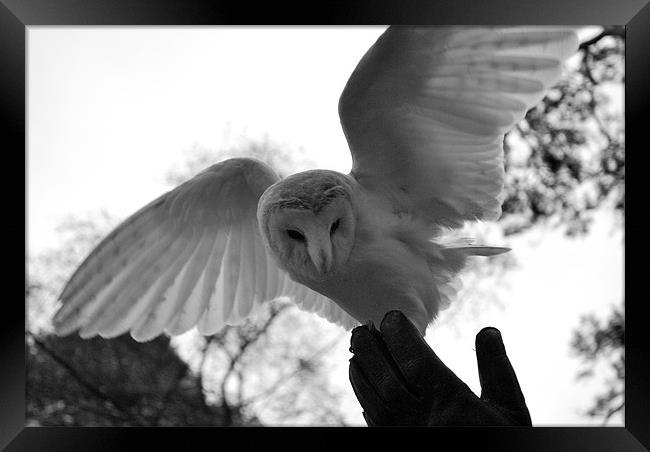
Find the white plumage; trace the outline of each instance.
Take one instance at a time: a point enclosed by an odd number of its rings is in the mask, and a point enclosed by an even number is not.
[[[352,153],[353,167],[349,175],[323,170],[308,171],[280,180],[271,168],[254,159],[233,159],[218,163],[136,212],[105,238],[72,275],[60,297],[62,304],[53,321],[59,335],[79,330],[81,337],[112,337],[128,332],[138,341],[147,341],[163,333],[180,334],[195,326],[205,335],[241,322],[262,303],[281,296],[292,298],[298,305],[348,329],[370,320],[378,323],[389,309],[400,309],[424,332],[439,310],[451,301],[459,287],[456,277],[470,255],[495,255],[507,249],[463,244],[443,244],[442,230],[461,227],[466,221],[499,219],[503,197],[503,137],[560,77],[562,62],[576,51],[578,43],[576,32],[561,28],[390,27],[368,51],[351,76],[338,103],[341,122]]]

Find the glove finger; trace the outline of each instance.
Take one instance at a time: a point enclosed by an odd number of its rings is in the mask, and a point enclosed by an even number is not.
[[[369,426],[373,425],[393,425],[392,418],[389,408],[377,393],[372,385],[365,376],[360,366],[356,361],[356,357],[350,360],[349,373],[349,378],[354,392],[358,400],[364,411],[363,414]]]
[[[414,325],[399,311],[390,311],[384,317],[380,326],[381,333],[385,344],[400,371],[410,385],[415,387],[416,392],[421,395],[431,392],[433,385],[447,385],[452,384],[457,380],[456,376],[437,356]]]
[[[418,398],[410,391],[406,382],[393,361],[379,333],[372,326],[372,330],[365,325],[354,329],[352,333],[351,344],[354,355],[353,359],[360,367],[367,380],[374,388],[379,397],[395,412],[409,412],[415,409],[419,404]]]
[[[514,370],[507,356],[504,344],[499,330],[492,327],[485,327],[476,335],[476,350],[480,382],[482,390],[481,398],[511,410],[527,410],[523,394]]]

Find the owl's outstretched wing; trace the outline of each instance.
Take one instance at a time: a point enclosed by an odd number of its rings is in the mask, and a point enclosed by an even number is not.
[[[575,31],[547,27],[509,28],[391,27],[383,34],[364,56],[351,76],[340,98],[339,115],[354,159],[351,173],[364,188],[388,198],[406,212],[418,215],[431,223],[448,227],[459,227],[467,220],[495,220],[500,216],[504,182],[503,151],[503,136],[544,96],[545,90],[559,80],[562,62],[577,50],[578,40]]]
[[[267,166],[253,159],[231,159],[212,166],[144,207],[122,223],[97,246],[73,274],[61,294],[62,305],[53,320],[57,334],[68,334],[76,330],[85,338],[94,336],[113,337],[130,331],[135,340],[147,341],[165,332],[173,335],[182,333],[197,325],[200,334],[213,334],[226,325],[240,324],[261,302],[283,296],[291,298],[304,308],[319,313],[334,322],[344,325],[347,320],[338,306],[327,308],[330,300],[291,280],[275,263],[265,247],[257,225],[256,210],[258,201],[263,192],[280,178]]]

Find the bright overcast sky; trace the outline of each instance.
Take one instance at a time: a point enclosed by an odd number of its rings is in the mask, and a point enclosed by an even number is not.
[[[56,245],[55,226],[68,215],[79,215],[104,209],[118,217],[125,217],[165,190],[164,175],[173,165],[182,162],[186,151],[195,146],[217,149],[240,136],[267,137],[287,148],[307,153],[320,167],[347,172],[352,164],[336,111],[339,95],[356,63],[386,27],[270,27],[170,28],[28,27],[28,245],[31,253]],[[500,309],[491,309],[468,324],[453,329],[442,325],[426,337],[446,363],[478,392],[473,339],[478,329],[489,324],[501,329],[536,425],[586,424],[577,412],[588,405],[585,385],[575,383],[576,363],[568,354],[570,334],[582,313],[593,311],[607,313],[609,306],[621,302],[623,293],[622,236],[610,234],[607,216],[585,239],[568,240],[555,233],[545,234],[535,246],[527,236],[511,243],[521,266],[508,274]],[[341,358],[342,366],[335,373],[353,399],[347,379],[347,358]]]

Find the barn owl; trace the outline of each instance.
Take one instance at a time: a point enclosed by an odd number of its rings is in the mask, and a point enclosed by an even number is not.
[[[200,334],[211,335],[227,325],[238,325],[267,301],[286,296],[303,309],[315,313],[347,329],[371,321],[378,324],[388,310],[401,310],[423,334],[436,316],[456,296],[457,279],[469,257],[496,255],[508,249],[445,240],[445,234],[471,221],[496,220],[500,216],[504,184],[503,137],[560,77],[563,62],[578,49],[577,33],[562,28],[389,27],[362,58],[346,84],[339,101],[339,116],[354,161],[349,175],[327,170],[308,170],[282,179],[266,164],[246,157],[219,162],[140,209],[111,232],[89,255],[70,278],[60,296],[61,305],[52,322],[60,335],[78,331],[82,337],[114,337],[128,332],[138,341],[148,341],[162,334],[179,335],[196,326]]]

